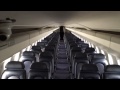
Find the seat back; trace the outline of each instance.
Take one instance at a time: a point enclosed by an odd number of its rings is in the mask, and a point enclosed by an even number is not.
[[[104,72],[105,67],[107,64],[107,60],[105,59],[105,55],[101,54],[92,54],[91,62],[89,63],[96,64],[101,74],[105,73]]]
[[[26,71],[24,69],[24,64],[21,62],[13,61],[9,61],[11,62],[7,62],[9,63],[5,66],[6,70],[5,69],[1,75],[1,79],[26,79]]]
[[[47,43],[41,42],[37,42],[37,46],[40,46],[42,50],[42,48],[45,48],[46,44]]]
[[[89,48],[91,47],[85,49],[85,53],[94,53],[95,51],[95,49],[93,48]]]
[[[41,50],[41,47],[39,46],[32,46],[32,51],[38,51],[39,53],[43,52]]]
[[[23,53],[19,60],[21,63],[22,61],[25,67],[26,73],[26,74],[27,76],[30,69],[31,64],[35,62],[36,62],[36,60],[35,53],[32,51],[27,51],[23,52]],[[38,59],[39,59],[39,58],[38,57]]]
[[[100,79],[101,76],[98,69],[96,65],[92,64],[86,64],[82,65],[82,68],[78,76],[78,79]]]
[[[30,72],[29,70],[28,79],[50,79],[51,78],[50,74],[51,75],[49,72],[49,67],[47,63],[43,62],[37,62],[32,64],[30,70],[31,68]]]
[[[118,65],[107,65],[105,69],[105,71],[103,75],[103,79],[120,79],[120,66]]]
[[[77,78],[78,74],[79,73],[81,69],[83,64],[89,64],[89,60],[87,58],[87,54],[85,53],[76,53],[72,64],[72,71],[74,74],[75,78]]]

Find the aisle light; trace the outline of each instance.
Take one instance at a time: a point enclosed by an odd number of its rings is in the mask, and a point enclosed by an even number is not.
[[[110,66],[112,63],[113,65],[113,59],[111,55],[109,54],[108,53],[108,58]]]

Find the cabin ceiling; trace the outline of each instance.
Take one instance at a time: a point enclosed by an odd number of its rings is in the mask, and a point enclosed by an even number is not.
[[[14,23],[13,28],[13,29],[20,30],[20,29],[23,30],[26,28],[39,28],[47,26],[57,26],[64,25],[70,27],[82,27],[87,28],[91,30],[98,30],[111,31],[115,31],[120,32],[120,11],[0,11],[0,19],[6,19],[4,18],[8,17],[16,19],[16,23]]]

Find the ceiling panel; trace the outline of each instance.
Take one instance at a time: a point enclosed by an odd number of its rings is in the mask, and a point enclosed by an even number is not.
[[[119,31],[120,33],[120,11],[0,11],[0,19],[4,19],[4,18],[8,17],[16,19],[16,24],[15,22],[13,28],[15,29],[20,28],[37,27],[51,26],[55,26],[64,25],[74,27],[84,27],[90,29],[112,31]]]

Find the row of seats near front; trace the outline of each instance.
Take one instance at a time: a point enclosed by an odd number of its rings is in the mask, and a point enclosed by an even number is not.
[[[30,68],[31,69],[36,69],[37,66],[41,65],[40,66],[40,68],[38,67],[39,70],[45,71],[44,70],[48,72],[48,68],[49,69],[49,73],[50,73],[48,76],[49,77],[45,76],[44,78],[49,78],[51,73],[52,73],[53,73],[54,69],[52,66],[54,66],[53,64],[55,56],[54,57],[55,53],[54,53],[56,45],[57,47],[58,33],[59,32],[54,32],[54,33],[50,35],[40,42],[37,43],[37,46],[32,46],[31,50],[29,51],[27,51],[23,52],[23,53],[19,61],[21,62],[17,62],[13,61],[9,62],[6,66],[6,70],[4,70],[1,76],[2,79],[6,79],[10,77],[11,79],[11,76],[21,76],[21,74],[16,70],[24,69],[22,73],[26,72],[26,75],[23,75],[25,79],[26,78],[33,78],[31,72]],[[44,50],[42,52],[42,49],[46,49]],[[45,66],[45,65],[47,65],[46,69]],[[21,78],[23,77],[18,77]],[[54,51],[53,50],[54,48]],[[34,72],[33,73],[34,75]]]
[[[109,78],[109,76],[105,77],[102,77],[105,75],[103,75],[105,71],[109,71],[110,69],[108,69],[108,70],[104,68],[108,67],[107,64],[107,60],[105,59],[105,55],[104,55],[100,53],[95,53],[95,49],[90,47],[89,46],[87,43],[83,43],[85,42],[75,36],[70,32],[66,32],[65,34],[67,43],[69,47],[68,47],[70,58],[70,60],[72,64],[72,72],[74,76],[74,78],[80,79],[78,78],[84,78],[82,74],[80,74],[82,70],[83,73],[84,70],[89,72],[93,69],[91,69],[93,65],[94,68],[96,67],[99,72],[100,76],[99,78]],[[113,67],[114,69],[116,66],[116,69],[115,69],[116,71],[119,66],[117,65],[113,65],[115,66],[108,66],[112,68]],[[83,67],[81,66],[85,64],[94,64],[90,66],[89,65],[85,65],[86,68],[84,68],[84,65],[83,68],[81,68]],[[88,74],[86,78],[89,77],[93,77],[89,75]],[[118,76],[114,76],[114,78],[118,78]],[[88,66],[89,68],[86,67]],[[94,69],[92,70],[94,71]],[[93,76],[94,78],[94,75]]]
[[[10,62],[6,65],[6,67],[7,69],[3,72],[2,79],[25,79],[27,78],[26,75],[26,70],[23,68],[25,68],[23,63],[22,62],[12,61]],[[52,79],[51,76],[48,66],[48,64],[44,62],[36,62],[31,65],[29,73],[28,72],[28,79]],[[82,70],[80,71],[77,79],[101,79],[101,76],[96,65],[94,64],[85,64],[83,65],[82,66]],[[105,79],[120,79],[120,66],[116,65],[107,65],[105,69],[105,73],[104,71],[102,78]]]

